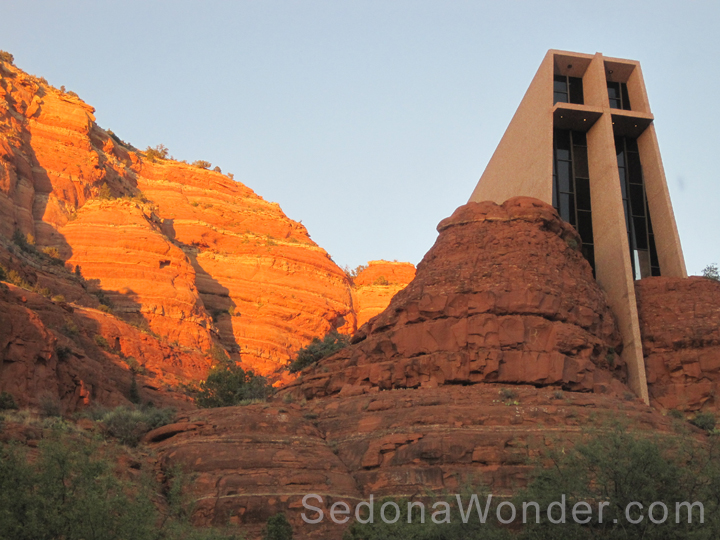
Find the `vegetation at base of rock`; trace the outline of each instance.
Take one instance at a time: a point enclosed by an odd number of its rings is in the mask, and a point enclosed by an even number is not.
[[[236,538],[211,529],[194,529],[189,522],[187,509],[178,512],[175,505],[157,505],[163,498],[163,488],[148,477],[133,481],[121,480],[116,473],[116,465],[108,456],[110,449],[86,438],[56,432],[40,442],[36,454],[31,460],[27,448],[11,444],[0,444],[0,540],[111,540],[122,539],[145,540],[215,540]],[[168,508],[161,513],[158,506]]]
[[[397,500],[401,516],[395,524],[386,524],[379,518],[382,505],[389,500],[375,501],[373,524],[353,523],[345,533],[344,540],[502,540],[627,540],[639,538],[650,540],[709,540],[717,538],[720,531],[720,446],[715,436],[705,443],[684,435],[660,439],[652,435],[627,432],[627,426],[619,425],[584,434],[583,440],[571,448],[558,441],[537,462],[528,487],[519,491],[510,499],[491,499],[486,523],[481,525],[475,509],[466,525],[462,523],[455,496],[446,498],[451,510],[450,523],[436,524],[431,520],[433,499],[426,507],[426,522],[421,524],[416,509],[412,523],[407,523],[407,500]],[[511,502],[518,514],[510,527],[500,526],[497,517],[498,505],[504,501]],[[547,509],[553,503],[561,503],[564,494],[566,502],[565,523],[550,523]],[[704,523],[700,523],[700,514],[696,506],[690,524],[686,506],[680,506],[680,522],[676,524],[676,503],[701,501],[704,507]],[[661,502],[669,509],[664,523],[653,523],[649,518],[650,505]],[[484,512],[489,490],[474,488],[460,495],[466,509],[472,493],[476,493]],[[589,517],[587,524],[576,523],[572,511],[575,505],[587,501],[593,514],[577,514],[580,521]],[[537,523],[535,507],[528,505],[528,524],[522,525],[523,502],[538,502],[540,519]],[[636,520],[642,514],[643,520],[633,525],[626,516],[626,507],[637,501],[643,508],[631,507],[630,519]],[[663,508],[657,504],[653,509],[653,520],[662,521]],[[560,504],[555,504],[552,515],[554,520],[560,520]],[[500,515],[507,520],[512,512],[505,504]],[[599,502],[604,504],[602,523],[599,519]],[[392,519],[396,513],[389,506],[385,514]]]
[[[715,415],[709,412],[700,412],[689,422],[699,428],[710,432],[714,430],[716,426],[716,419]]]
[[[132,447],[136,446],[147,432],[172,422],[176,414],[174,409],[168,408],[158,408],[150,406],[136,407],[119,406],[113,409],[98,408],[87,411],[85,415],[93,420],[101,422],[104,434],[109,437],[116,439],[122,444]]]
[[[266,527],[264,531],[263,540],[293,540],[293,532],[292,527],[283,513],[280,513],[273,516],[268,519]]]
[[[720,272],[717,264],[710,264],[704,268],[702,272],[702,276],[716,281],[720,281]]]
[[[0,394],[0,410],[14,410],[19,409],[12,394],[3,390]]]
[[[299,350],[294,361],[288,365],[288,369],[291,373],[295,373],[323,359],[348,346],[350,342],[349,336],[341,334],[336,331],[331,331],[321,341],[318,337],[313,338],[312,342]]]
[[[216,362],[205,380],[197,384],[186,385],[185,390],[194,398],[197,405],[203,408],[212,408],[247,404],[252,402],[265,401],[273,393],[273,389],[265,377],[255,374],[252,370],[245,371],[235,362],[228,358],[225,352],[220,348],[221,354],[213,348],[213,357]]]

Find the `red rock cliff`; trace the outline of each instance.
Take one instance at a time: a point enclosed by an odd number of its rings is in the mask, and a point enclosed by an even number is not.
[[[8,241],[16,232],[33,237],[38,249],[56,247],[71,269],[79,268],[91,291],[102,291],[121,317],[148,325],[150,329],[173,343],[206,351],[217,338],[232,355],[262,373],[270,373],[311,340],[335,328],[350,332],[357,327],[349,279],[322,248],[314,243],[302,225],[286,217],[277,204],[267,202],[245,186],[219,173],[172,160],[148,157],[100,128],[94,121],[93,108],[71,93],[62,92],[6,63],[0,62],[0,234]],[[65,286],[50,277],[44,283],[55,293]]]

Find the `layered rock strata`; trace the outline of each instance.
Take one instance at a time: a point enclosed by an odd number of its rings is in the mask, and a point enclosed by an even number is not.
[[[55,248],[73,271],[77,267],[91,288],[108,298],[119,316],[145,325],[172,343],[208,351],[215,340],[248,368],[268,375],[288,361],[300,347],[333,329],[351,333],[357,327],[349,278],[311,238],[304,227],[286,216],[277,204],[265,201],[246,186],[225,175],[136,149],[95,124],[94,109],[74,94],[53,88],[43,79],[26,74],[8,62],[0,61],[0,234],[6,243],[15,236],[31,239],[38,250]],[[45,287],[56,293],[67,287],[62,280],[53,281],[53,273],[42,272]]]
[[[609,395],[560,391],[524,385],[505,387],[489,383],[469,386],[444,386],[432,389],[408,389],[373,392],[353,397],[331,396],[315,399],[304,404],[279,402],[192,412],[178,419],[177,423],[149,433],[146,440],[159,455],[162,470],[170,471],[179,466],[195,477],[188,494],[197,502],[192,520],[199,526],[230,523],[238,526],[248,538],[260,540],[266,519],[282,511],[293,525],[296,539],[341,539],[344,526],[332,523],[328,512],[335,502],[344,501],[352,508],[372,496],[414,497],[457,492],[470,486],[481,486],[497,496],[507,495],[526,483],[532,460],[548,447],[573,444],[589,426],[603,430],[619,420],[630,430],[669,433],[673,422],[637,400],[628,401]],[[302,520],[303,511],[311,519],[318,515],[304,508],[301,500],[308,494],[318,494],[323,500],[311,499],[308,504],[322,508],[326,519],[314,526]]]
[[[408,285],[415,276],[415,267],[410,263],[379,260],[369,262],[366,268],[361,271],[353,280],[352,296],[354,310],[356,314],[358,328],[373,317],[381,313],[388,305],[393,296]]]
[[[360,328],[353,338],[351,346],[307,369],[301,378],[285,390],[288,394],[309,399],[331,394],[363,392],[375,387],[380,389],[425,387],[446,384],[474,384],[484,382],[553,386],[576,391],[625,393],[626,369],[618,354],[622,342],[604,294],[593,278],[590,266],[580,252],[580,238],[570,225],[562,221],[552,207],[534,199],[518,197],[499,205],[491,202],[467,204],[439,224],[437,241],[419,265],[414,280],[394,297],[385,311]]]

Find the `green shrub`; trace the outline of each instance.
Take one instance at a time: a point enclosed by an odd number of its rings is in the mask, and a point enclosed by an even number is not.
[[[716,420],[715,416],[711,413],[707,412],[699,412],[695,417],[691,422],[691,423],[699,428],[707,431],[711,431],[715,428],[716,424]]]
[[[134,371],[133,374],[131,384],[128,395],[128,400],[132,403],[137,405],[141,403],[141,399],[138,386],[136,377]]]
[[[517,393],[513,390],[509,388],[502,388],[499,392],[500,397],[505,401],[509,400],[513,400],[517,398]]]
[[[54,432],[51,437],[40,442],[36,456],[31,459],[27,448],[11,445],[0,445],[0,540],[216,540],[236,538],[214,529],[192,527],[188,520],[192,509],[183,500],[171,501],[169,496],[182,491],[183,484],[175,481],[167,494],[169,506],[162,504],[162,489],[149,478],[131,481],[118,479],[115,472],[116,464],[106,456],[102,445],[80,437]],[[162,506],[167,506],[168,510],[159,511]]]
[[[702,275],[707,278],[712,279],[716,281],[720,281],[720,272],[717,264],[710,264],[703,269]]]
[[[378,285],[385,286],[389,285],[389,283],[386,277],[381,275],[382,276],[380,276],[374,280],[373,285]]]
[[[676,409],[672,409],[668,411],[668,415],[673,418],[678,419],[685,419],[685,417],[682,411]]]
[[[4,281],[7,280],[7,275],[6,270],[4,266],[0,265],[0,281]]]
[[[56,348],[56,354],[58,358],[59,361],[65,361],[71,357],[72,353],[71,348],[63,346],[61,346]]]
[[[569,540],[589,538],[608,539],[642,538],[650,540],[685,539],[715,539],[720,531],[718,504],[720,492],[720,471],[715,455],[717,451],[716,443],[705,444],[691,438],[666,436],[662,439],[646,434],[630,433],[625,425],[618,424],[586,435],[585,439],[570,449],[563,445],[554,445],[553,450],[545,454],[545,467],[537,469],[527,489],[518,494],[518,500],[537,501],[541,509],[542,523],[529,525],[524,531],[523,538]],[[550,524],[546,518],[548,504],[560,499],[560,494],[565,494],[569,510],[578,501],[605,501],[609,505],[604,509],[602,524],[598,519],[597,504],[593,510],[592,519],[588,525],[576,525],[568,515],[568,522],[561,526]],[[681,514],[681,524],[675,521],[676,503],[700,501],[704,504],[704,524],[700,526],[698,512],[694,512],[693,524],[687,524],[687,514]],[[661,524],[654,524],[647,517],[650,505],[660,501],[668,507],[668,520]],[[629,523],[624,511],[632,501],[642,504],[643,521],[634,525]],[[656,508],[655,515],[661,518],[662,511]]]
[[[32,286],[15,270],[10,270],[7,274],[7,281],[17,286],[28,290],[32,290]]]
[[[52,258],[56,259],[60,259],[61,257],[59,251],[56,247],[49,246],[45,246],[41,251],[46,255]]]
[[[137,445],[144,434],[152,430],[172,422],[176,412],[172,409],[157,408],[153,407],[135,408],[121,406],[114,409],[94,416],[103,424],[105,434],[116,439],[123,444],[133,447]]]
[[[103,183],[98,192],[96,198],[102,200],[113,200],[117,198],[113,193],[111,189],[107,183]]]
[[[279,513],[269,518],[267,521],[266,527],[264,531],[263,540],[293,540],[293,532],[292,527],[283,513]]]
[[[206,380],[197,385],[187,388],[199,407],[210,408],[239,405],[254,401],[265,401],[274,391],[265,378],[256,374],[252,371],[245,371],[238,365],[227,357],[216,364],[211,370]]]
[[[55,295],[51,298],[53,302],[60,303],[64,303],[66,300],[64,296],[65,295]]]
[[[0,410],[17,410],[18,407],[12,394],[6,391],[2,391],[0,394]]]
[[[65,336],[72,338],[76,337],[79,333],[79,329],[77,325],[76,325],[74,321],[68,318],[64,323],[60,330]]]
[[[358,275],[368,267],[367,265],[359,265],[353,269],[348,266],[344,266],[343,270],[346,275],[351,281],[355,279]]]
[[[197,167],[203,169],[208,169],[213,165],[209,162],[204,160],[197,160],[192,163],[192,166]]]
[[[10,53],[6,51],[2,50],[0,50],[0,61],[7,62],[5,63],[13,64],[14,62],[14,56]]]
[[[350,338],[334,330],[329,333],[321,340],[315,336],[309,345],[299,350],[295,360],[289,364],[288,369],[291,373],[296,373],[308,366],[316,363],[322,359],[331,355],[349,345]]]
[[[43,394],[39,399],[40,415],[45,418],[58,418],[62,416],[61,404],[59,399],[57,396],[50,394]]]
[[[145,152],[145,155],[147,159],[153,162],[156,160],[164,160],[168,158],[169,151],[164,145],[160,144],[155,147],[148,146]]]
[[[94,336],[94,340],[97,346],[98,346],[103,349],[108,350],[110,349],[109,344],[104,336],[98,334]]]

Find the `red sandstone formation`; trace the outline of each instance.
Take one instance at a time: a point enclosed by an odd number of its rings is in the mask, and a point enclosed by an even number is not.
[[[684,411],[696,411],[702,409],[718,410],[719,402],[717,396],[720,391],[720,282],[700,277],[691,277],[686,279],[654,277],[636,281],[636,293],[649,391],[652,405],[661,409],[678,409]]]
[[[323,249],[313,242],[302,225],[287,218],[276,204],[265,201],[244,185],[215,172],[171,160],[148,157],[97,126],[94,121],[94,109],[73,94],[62,92],[6,63],[0,61],[0,235],[8,241],[16,231],[33,237],[38,248],[55,247],[72,268],[79,267],[92,290],[102,290],[122,317],[146,322],[153,331],[181,345],[207,351],[215,338],[238,360],[262,373],[270,373],[290,359],[298,348],[335,328],[351,333],[357,327],[349,280]],[[44,284],[55,294],[67,287],[42,271]]]
[[[410,263],[381,261],[370,261],[367,267],[358,274],[353,280],[353,305],[357,318],[357,326],[361,326],[370,319],[384,310],[388,305],[393,296],[408,285],[415,276],[415,267]]]
[[[552,207],[534,199],[516,197],[499,206],[492,202],[467,204],[439,224],[439,238],[418,267],[415,279],[394,297],[387,309],[358,330],[351,346],[307,370],[288,390],[294,395],[310,398],[338,393],[358,393],[377,387],[382,389],[491,382],[544,386],[553,385],[575,391],[624,392],[625,368],[617,354],[621,344],[613,316],[585,258],[579,252],[580,240],[574,228],[562,221]]]
[[[128,404],[134,369],[141,399],[157,404],[184,408],[193,407],[187,397],[176,391],[178,383],[203,377],[211,361],[203,354],[173,347],[166,342],[129,325],[115,317],[99,310],[47,299],[39,294],[11,285],[0,285],[0,390],[11,393],[21,407],[36,407],[44,403],[56,404],[63,413],[70,413],[92,404],[111,406]]]
[[[507,494],[525,483],[531,466],[528,461],[549,445],[571,445],[585,427],[606,425],[619,420],[627,423],[628,429],[670,432],[671,420],[636,400],[626,401],[613,395],[567,392],[529,386],[505,386],[485,383],[469,386],[446,386],[430,389],[379,390],[358,396],[331,396],[312,400],[304,404],[280,402],[191,412],[174,423],[147,434],[146,440],[159,454],[163,470],[179,466],[196,477],[189,491],[197,502],[193,520],[198,525],[231,523],[239,525],[248,538],[257,539],[268,517],[283,511],[294,527],[297,539],[341,539],[343,527],[326,520],[314,526],[302,521],[302,497],[310,492],[323,496],[326,519],[331,505],[342,499],[352,507],[370,496],[423,496],[429,492],[453,493],[465,486],[482,483],[497,495]]]

